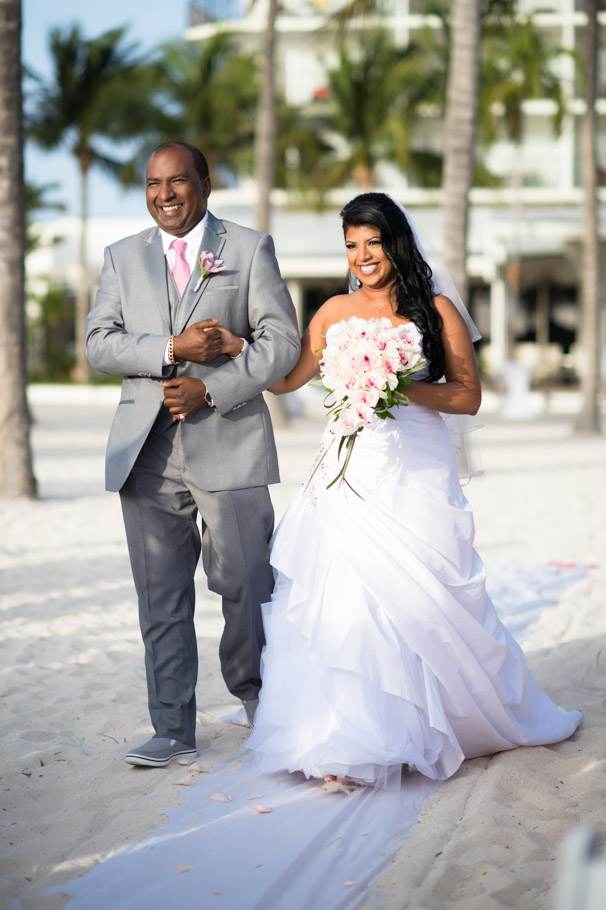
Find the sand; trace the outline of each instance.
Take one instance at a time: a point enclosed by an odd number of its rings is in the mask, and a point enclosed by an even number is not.
[[[53,910],[68,903],[66,894],[43,892],[89,870],[105,855],[140,840],[163,822],[164,814],[183,799],[172,769],[139,772],[124,764],[123,753],[149,736],[142,651],[118,497],[103,491],[103,455],[116,389],[92,393],[37,390],[30,395],[36,420],[33,443],[41,500],[0,503],[3,532],[0,548],[0,620],[1,864],[0,907]],[[558,855],[564,834],[581,820],[606,827],[606,702],[606,608],[604,553],[606,538],[606,439],[574,435],[570,407],[559,405],[532,422],[502,422],[489,412],[480,438],[486,474],[465,488],[476,515],[476,546],[487,563],[501,568],[557,563],[592,567],[538,620],[524,646],[537,679],[557,703],[583,709],[583,725],[571,740],[551,747],[529,748],[465,762],[460,772],[424,802],[419,821],[369,893],[364,907],[469,910],[508,907],[541,909],[552,907]],[[208,593],[200,573],[197,618],[200,655],[198,748],[208,768],[238,752],[247,731],[223,724],[217,716],[235,704],[220,678],[217,649],[222,622],[217,597]],[[313,456],[321,427],[321,418],[306,416],[277,431],[284,484],[272,491],[278,515],[292,498]]]

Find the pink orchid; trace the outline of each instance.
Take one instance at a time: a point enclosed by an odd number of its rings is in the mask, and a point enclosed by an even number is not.
[[[222,271],[224,268],[223,260],[215,260],[214,254],[212,252],[202,251],[199,258],[201,277],[204,278],[208,274]]]
[[[219,259],[215,260],[214,254],[212,252],[202,251],[198,258],[199,259],[200,273],[200,279],[199,279],[195,289],[197,291],[202,281],[207,275],[220,272],[225,268],[223,260]]]

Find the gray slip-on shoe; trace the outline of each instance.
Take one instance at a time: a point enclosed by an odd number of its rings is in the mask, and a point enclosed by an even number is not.
[[[242,700],[245,710],[248,722],[249,727],[252,729],[254,726],[254,720],[255,714],[259,704],[259,698],[252,699]]]
[[[154,737],[138,749],[131,750],[125,757],[127,762],[134,765],[152,767],[164,767],[177,757],[183,757],[195,759],[197,755],[197,749],[174,739]]]

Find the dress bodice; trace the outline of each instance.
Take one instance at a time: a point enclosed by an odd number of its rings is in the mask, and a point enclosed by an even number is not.
[[[427,361],[424,366],[419,370],[411,375],[410,377],[412,381],[426,381],[429,377],[429,364]]]
[[[414,373],[410,375],[411,380],[416,381],[424,381],[428,379],[429,375],[429,371],[430,365],[427,359],[425,365],[421,369]],[[419,329],[415,326],[420,335],[421,343],[421,347],[423,347],[423,337]]]

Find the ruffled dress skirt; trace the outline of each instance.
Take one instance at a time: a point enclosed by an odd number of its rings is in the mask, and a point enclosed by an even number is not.
[[[549,744],[569,737],[580,723],[580,713],[559,708],[544,693],[528,669],[522,651],[500,621],[486,592],[484,566],[473,547],[474,527],[472,511],[462,492],[448,432],[438,412],[412,404],[394,409],[396,420],[374,420],[357,437],[346,475],[349,484],[326,485],[338,474],[337,443],[326,429],[314,471],[278,526],[271,546],[276,588],[270,602],[262,607],[267,644],[262,656],[262,688],[254,728],[248,743],[260,772],[301,771],[307,776],[342,775],[368,785],[399,787],[403,765],[436,780],[454,775],[463,760],[525,745]]]

